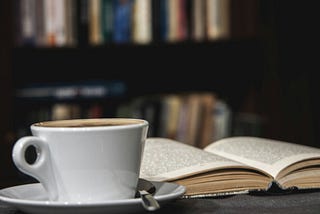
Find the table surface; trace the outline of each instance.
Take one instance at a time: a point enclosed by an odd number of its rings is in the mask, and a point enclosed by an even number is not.
[[[265,214],[269,213],[276,214],[287,214],[285,213],[296,214],[301,213],[306,214],[315,213],[320,214],[320,191],[314,191],[312,192],[305,192],[275,195],[238,195],[215,198],[189,199],[177,199],[166,204],[158,210],[152,213],[158,214],[178,213],[181,214],[193,214],[222,213],[226,214],[249,213],[254,213]],[[23,213],[0,202],[0,214],[21,214]],[[151,213],[146,211],[142,213]]]

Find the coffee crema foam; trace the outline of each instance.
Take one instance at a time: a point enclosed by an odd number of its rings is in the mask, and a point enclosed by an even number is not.
[[[33,125],[40,127],[71,127],[93,127],[114,126],[120,126],[125,125],[142,124],[144,120],[134,119],[129,119],[119,118],[113,119],[109,118],[105,119],[101,118],[103,119],[76,119],[64,120],[48,121],[36,123]]]

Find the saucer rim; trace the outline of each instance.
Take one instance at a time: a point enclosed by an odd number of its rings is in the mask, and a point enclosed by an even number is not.
[[[51,201],[45,200],[25,199],[21,199],[17,198],[9,197],[1,193],[2,191],[6,191],[10,190],[14,188],[32,188],[33,186],[37,186],[42,185],[39,183],[32,183],[28,184],[25,184],[8,187],[0,189],[0,200],[5,203],[13,205],[39,206],[52,207],[61,207],[65,208],[70,207],[70,208],[75,207],[90,207],[109,206],[128,205],[132,205],[143,202],[141,198],[123,199],[110,200],[93,202],[67,202]],[[154,198],[159,202],[167,201],[181,197],[186,191],[186,187],[182,185],[175,183],[171,182],[149,181],[153,183],[158,183],[162,185],[175,185],[176,187],[172,191],[165,194],[154,195]]]

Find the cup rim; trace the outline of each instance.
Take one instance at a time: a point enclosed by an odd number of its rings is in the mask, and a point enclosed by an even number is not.
[[[149,123],[147,120],[135,118],[83,118],[81,119],[75,119],[55,120],[50,120],[38,122],[31,124],[31,129],[35,130],[39,130],[43,129],[48,130],[53,130],[51,131],[57,130],[61,131],[62,130],[115,130],[133,128],[141,127],[149,125]],[[73,126],[75,127],[57,126],[39,126],[39,124],[46,123],[53,123],[75,121],[112,121],[110,120],[131,121],[135,121],[138,123],[124,124],[109,126],[100,125],[94,126],[85,126],[81,127]]]

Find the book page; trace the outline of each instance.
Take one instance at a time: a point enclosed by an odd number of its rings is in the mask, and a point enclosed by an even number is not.
[[[206,147],[204,150],[208,152],[228,158],[233,160],[238,161],[251,166],[262,169],[270,173],[274,177],[283,169],[293,163],[304,160],[312,158],[320,158],[320,149],[307,146],[301,145],[280,141],[274,140],[255,137],[230,137],[214,142]]]
[[[194,174],[198,172],[205,172],[211,169],[216,169],[230,167],[234,167],[245,166],[245,165],[219,156],[211,153],[206,152],[201,149],[173,140],[166,138],[154,138],[156,137],[146,139],[145,145],[140,173],[140,177],[148,180],[159,181],[167,181],[183,177]]]

